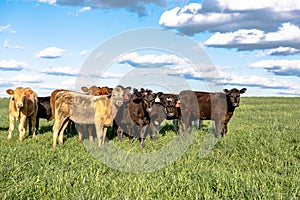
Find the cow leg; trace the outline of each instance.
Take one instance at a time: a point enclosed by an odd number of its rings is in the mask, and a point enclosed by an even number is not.
[[[97,122],[96,124],[96,130],[98,142],[98,147],[102,147],[102,142],[104,133],[103,135],[103,129]]]
[[[36,118],[37,112],[34,112],[36,113],[32,113],[34,114],[30,117],[31,127],[28,128],[32,131],[33,137],[35,137],[37,129],[36,128]]]
[[[118,140],[121,141],[122,141],[123,137],[123,129],[119,126],[117,130]]]
[[[140,140],[141,140],[140,144],[143,149],[144,147],[144,143],[146,131],[148,127],[148,125],[144,126],[143,126],[140,132]]]
[[[19,128],[18,126],[19,130],[19,140],[22,142],[24,138],[26,131],[26,116],[22,116],[20,119]]]
[[[179,129],[179,126],[178,119],[174,119],[172,120],[174,128],[176,133],[178,133]]]
[[[83,136],[84,130],[84,126],[79,124],[76,124],[77,131],[79,136],[78,140],[81,142],[83,142]]]
[[[107,127],[104,127],[103,130],[103,134],[102,143],[102,147],[103,147],[105,142],[107,130]]]
[[[59,145],[63,145],[63,141],[64,133],[65,130],[68,126],[68,122],[66,121],[63,125],[59,133],[58,140]]]
[[[9,133],[7,138],[8,138],[9,141],[12,137],[12,133],[14,129],[14,117],[10,115],[9,116]]]
[[[226,135],[227,133],[227,122],[223,122],[222,126],[222,130],[221,135],[222,137]]]
[[[39,131],[39,117],[36,117],[36,123],[35,127],[37,134]]]
[[[220,133],[222,128],[222,122],[217,120],[215,122],[215,130],[216,128],[215,133],[215,138],[219,138]]]
[[[88,125],[87,127],[89,135],[89,141],[91,142],[95,141],[94,140],[93,134],[95,129],[95,125]]]
[[[59,119],[57,118],[56,117],[55,122],[53,126],[53,142],[52,147],[55,148],[57,143],[58,135],[62,135],[63,138],[63,135],[64,131],[68,124],[67,121],[67,119]]]
[[[28,116],[25,124],[25,130],[27,130],[27,123],[29,126],[29,130],[28,128],[29,132],[29,135],[32,135],[32,123],[30,115],[29,118]]]
[[[157,139],[158,129],[155,125],[154,123],[156,122],[152,123],[151,121],[150,127],[152,132],[151,138],[152,140],[156,140]]]

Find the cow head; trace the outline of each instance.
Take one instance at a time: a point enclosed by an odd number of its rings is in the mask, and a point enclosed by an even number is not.
[[[134,88],[134,93],[136,97],[134,101],[135,103],[139,103],[137,102],[141,101],[144,108],[147,112],[151,112],[153,108],[153,103],[154,105],[156,95],[150,90],[144,90],[143,87],[139,93],[136,88],[135,90]]]
[[[176,95],[162,94],[164,95],[157,95],[160,100],[160,101],[166,110],[168,118],[169,117],[173,117],[176,113],[176,104],[178,101],[178,97],[177,99]]]
[[[11,95],[11,102],[12,100],[17,108],[22,108],[24,106],[24,102],[31,98],[31,94],[32,96],[34,93],[34,91],[29,88],[27,88],[17,87],[15,90],[9,89],[6,90],[7,94]]]
[[[124,88],[123,86],[119,85],[116,87],[120,87],[124,92],[124,96],[123,94],[124,100],[129,100],[130,98],[130,93],[131,87],[128,87]]]
[[[224,89],[224,91],[226,94],[228,104],[233,107],[237,107],[239,106],[240,98],[240,94],[246,93],[244,92],[248,89],[244,88],[240,90],[239,90],[235,88],[234,88],[230,90],[226,89]]]
[[[112,102],[113,101],[115,106],[120,107],[122,105],[123,105],[124,94],[124,90],[120,87],[116,87],[112,90],[111,95],[107,95],[111,98],[112,98]]]
[[[92,86],[89,88],[88,88],[84,86],[85,87],[81,87],[82,91],[90,95],[98,96],[101,95],[101,88],[96,86]]]

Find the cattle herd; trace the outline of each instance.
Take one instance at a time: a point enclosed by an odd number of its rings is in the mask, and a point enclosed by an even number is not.
[[[224,136],[227,132],[227,125],[234,112],[235,108],[239,106],[240,94],[245,93],[246,88],[239,90],[235,88],[221,92],[212,93],[188,90],[181,91],[179,94],[171,94],[160,92],[155,93],[151,90],[141,88],[140,90],[129,87],[118,86],[114,88],[93,86],[89,88],[85,87],[81,88],[84,93],[80,93],[68,90],[61,89],[52,91],[51,96],[43,97],[38,97],[37,93],[30,88],[17,87],[16,89],[10,89],[6,90],[7,94],[11,95],[9,106],[9,128],[8,139],[12,139],[12,133],[14,129],[15,120],[20,121],[19,126],[19,140],[22,141],[26,134],[27,125],[29,125],[29,134],[35,136],[39,128],[39,118],[50,120],[54,119],[53,132],[53,149],[58,144],[63,145],[64,130],[71,124],[75,125],[79,136],[79,141],[83,141],[84,130],[87,130],[91,143],[97,137],[98,146],[103,147],[106,137],[107,129],[112,125],[112,130],[121,142],[125,133],[131,141],[135,138],[139,138],[141,147],[144,147],[144,141],[148,134],[153,140],[157,139],[161,123],[165,120],[173,120],[174,129],[182,136],[194,128],[193,121],[212,120],[215,122],[215,137]]]

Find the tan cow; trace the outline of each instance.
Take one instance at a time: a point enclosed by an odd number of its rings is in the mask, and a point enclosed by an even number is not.
[[[58,93],[55,97],[55,112],[54,116],[55,122],[53,128],[53,148],[55,148],[58,140],[58,142],[61,146],[63,143],[63,135],[64,131],[67,126],[69,121],[72,121],[79,125],[86,124],[95,124],[96,128],[97,135],[98,141],[98,146],[100,147],[104,145],[107,129],[111,125],[116,114],[117,110],[123,103],[123,95],[124,91],[119,87],[113,88],[112,95],[97,96],[87,95],[69,91],[63,91]],[[79,138],[83,137],[81,135]]]
[[[8,139],[12,139],[12,133],[14,129],[14,122],[15,120],[20,121],[19,126],[19,141],[23,141],[26,132],[27,124],[28,121],[29,125],[29,134],[33,133],[33,137],[35,136],[36,132],[36,117],[38,109],[37,96],[36,92],[34,92],[31,88],[27,88],[17,87],[15,90],[9,89],[6,90],[7,94],[11,95],[9,106],[9,122],[10,120]]]

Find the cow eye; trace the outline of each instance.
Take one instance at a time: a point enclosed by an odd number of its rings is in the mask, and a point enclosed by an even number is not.
[[[12,97],[12,101],[16,100],[14,99],[16,98]]]

